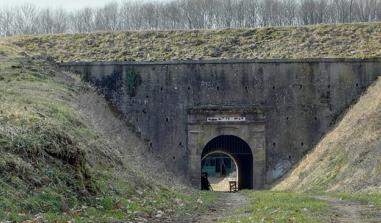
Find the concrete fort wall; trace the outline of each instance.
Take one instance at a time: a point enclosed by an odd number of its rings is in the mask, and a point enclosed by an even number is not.
[[[190,151],[188,132],[190,111],[205,107],[214,111],[213,115],[217,115],[220,108],[226,113],[226,108],[243,108],[260,110],[263,114],[264,136],[263,143],[264,155],[260,162],[263,169],[262,176],[255,179],[263,180],[256,188],[262,188],[284,175],[291,167],[305,155],[334,124],[337,119],[366,89],[381,73],[381,60],[375,59],[360,60],[354,59],[322,59],[318,60],[263,60],[148,62],[83,62],[61,64],[62,69],[79,73],[87,80],[104,90],[106,96],[120,113],[128,120],[149,144],[151,152],[156,153],[179,176],[190,177],[191,173],[189,162],[193,162],[188,154],[199,154]],[[199,142],[200,146],[208,142]],[[250,134],[245,136],[250,139]]]

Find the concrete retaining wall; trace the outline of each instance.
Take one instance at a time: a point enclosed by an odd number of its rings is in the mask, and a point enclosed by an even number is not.
[[[215,108],[224,107],[242,107],[260,109],[265,115],[265,149],[266,153],[264,185],[269,184],[283,175],[293,164],[301,159],[319,140],[329,129],[339,117],[381,73],[381,60],[376,59],[360,60],[336,59],[323,59],[319,60],[279,60],[197,61],[161,62],[114,62],[70,63],[60,65],[63,69],[82,74],[85,79],[104,89],[108,98],[124,116],[149,143],[153,152],[158,154],[179,176],[188,176],[188,156],[189,152],[187,147],[188,111],[193,108],[206,106]],[[137,78],[131,81],[131,72]]]

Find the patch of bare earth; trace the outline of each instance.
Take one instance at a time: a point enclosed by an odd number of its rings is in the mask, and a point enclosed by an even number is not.
[[[202,223],[219,222],[224,219],[233,215],[234,214],[236,214],[237,210],[244,206],[248,203],[248,200],[246,196],[241,193],[224,193],[220,192],[222,193],[216,201],[208,209],[203,215],[199,216],[192,221],[195,222]]]
[[[335,208],[336,218],[332,221],[335,223],[377,223],[381,222],[381,210],[377,209],[372,205],[363,204],[358,202],[354,202],[342,200],[336,198],[325,196],[317,196],[314,198],[321,200],[326,201]]]

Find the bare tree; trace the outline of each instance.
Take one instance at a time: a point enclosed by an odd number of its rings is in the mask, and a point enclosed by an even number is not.
[[[245,23],[244,27],[255,27],[259,26],[258,22],[258,18],[259,12],[260,2],[257,0],[243,0],[244,7],[243,10],[244,10],[243,13],[245,16]]]
[[[51,11],[52,10],[48,8],[41,10],[39,17],[38,16],[39,24],[39,33],[41,33],[48,34],[53,33],[53,29],[54,23],[53,16]]]
[[[355,20],[356,21],[365,22],[370,21],[377,20],[377,9],[380,10],[380,1],[376,0],[356,0],[353,5],[353,16]]]
[[[68,27],[69,25],[68,20],[69,22],[69,17],[67,12],[61,8],[56,10],[55,11],[53,19],[54,20],[53,27],[53,32],[56,33],[64,33],[68,31]]]
[[[91,32],[95,30],[94,18],[94,14],[93,9],[87,7],[80,10],[73,13],[72,12],[71,19],[71,24],[72,32],[77,33],[86,33]]]
[[[330,10],[329,4],[330,3],[325,0],[314,0],[316,1],[315,3],[316,19],[317,23],[329,23],[330,21],[330,17],[329,8]]]
[[[118,17],[119,7],[118,3],[114,2],[109,2],[111,3],[108,3],[102,8],[97,9],[95,15],[95,29],[98,31],[106,31],[108,30],[113,31],[120,30],[120,22]]]
[[[38,32],[38,10],[35,5],[29,4],[24,4],[15,10],[14,29],[15,29],[14,33],[19,34],[37,34]]]
[[[281,11],[281,15],[282,25],[290,26],[298,24],[297,23],[297,13],[298,5],[296,0],[282,0],[281,3],[281,8],[284,9],[279,11]]]
[[[300,15],[302,23],[302,24],[306,25],[311,24],[316,24],[320,22],[319,20],[319,16],[321,18],[318,13],[318,2],[314,0],[302,0],[301,3],[299,13],[300,11]]]
[[[352,16],[353,4],[353,0],[349,0],[349,22],[352,22]]]
[[[191,1],[187,0],[179,0],[181,1],[180,8],[181,6],[182,15],[184,16],[185,22],[184,26],[188,29],[199,29],[204,28],[205,20],[204,22],[205,17],[204,8],[205,4],[205,0],[195,0]]]
[[[341,23],[345,23],[349,21],[349,1],[351,0],[336,0],[333,5],[336,11],[337,18],[337,22]]]
[[[85,8],[70,12],[60,9],[38,8],[31,4],[26,4],[20,7],[0,9],[0,35],[5,36],[23,34],[54,33],[85,33],[97,31],[138,30],[183,29],[202,29],[279,26],[294,26],[310,24],[381,21],[381,0],[171,0],[162,2],[158,1],[123,0],[122,2],[110,2],[99,8]]]
[[[0,19],[0,34],[4,36],[8,36],[13,35],[15,34],[14,23],[15,15],[12,10],[11,8],[3,8],[2,10],[1,8]]]
[[[142,8],[141,15],[144,22],[143,23],[143,29],[158,29],[158,24],[159,14],[157,4],[151,3],[153,2],[143,3]]]
[[[162,7],[162,11],[161,13],[163,18],[162,22],[164,23],[164,27],[162,28],[169,29],[176,29],[183,28],[181,12],[179,4],[180,3],[176,1],[172,1]]]

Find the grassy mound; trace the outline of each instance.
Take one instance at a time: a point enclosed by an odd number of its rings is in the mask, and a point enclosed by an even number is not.
[[[149,61],[219,59],[246,59],[279,58],[370,58],[381,56],[381,23],[364,23],[362,24],[320,25],[300,27],[286,27],[246,29],[203,30],[181,31],[172,31],[116,32],[94,33],[88,34],[31,36],[19,37],[10,39],[18,45],[24,48],[32,55],[36,54],[52,56],[57,61]]]
[[[137,161],[143,163],[136,150],[145,151],[145,142],[140,139],[119,120],[107,107],[107,102],[89,87],[83,84],[75,75],[60,72],[52,62],[42,57],[29,57],[16,46],[0,40],[0,193],[0,221],[16,221],[31,220],[35,222],[47,221],[52,222],[56,221],[61,222],[73,221],[78,222],[104,222],[127,221],[143,221],[148,218],[152,221],[162,221],[175,218],[182,213],[195,210],[202,206],[197,200],[201,198],[205,200],[202,194],[191,191],[185,194],[163,183],[166,179],[165,170],[159,167],[161,174],[147,170],[143,165],[136,165]],[[96,110],[91,113],[89,105],[79,106],[84,101],[92,101],[91,106],[102,105],[102,113]],[[104,123],[98,127],[99,119],[95,114],[102,115],[107,119],[112,117],[114,123]],[[112,139],[122,138],[133,143],[132,145]],[[110,128],[116,123],[120,124],[117,132]],[[108,136],[103,132],[113,133]]]
[[[335,128],[325,136],[312,152],[305,157],[285,179],[275,186],[275,190],[317,191],[368,192],[381,192],[381,86],[381,79],[375,82],[352,108],[350,108],[343,118]]]

